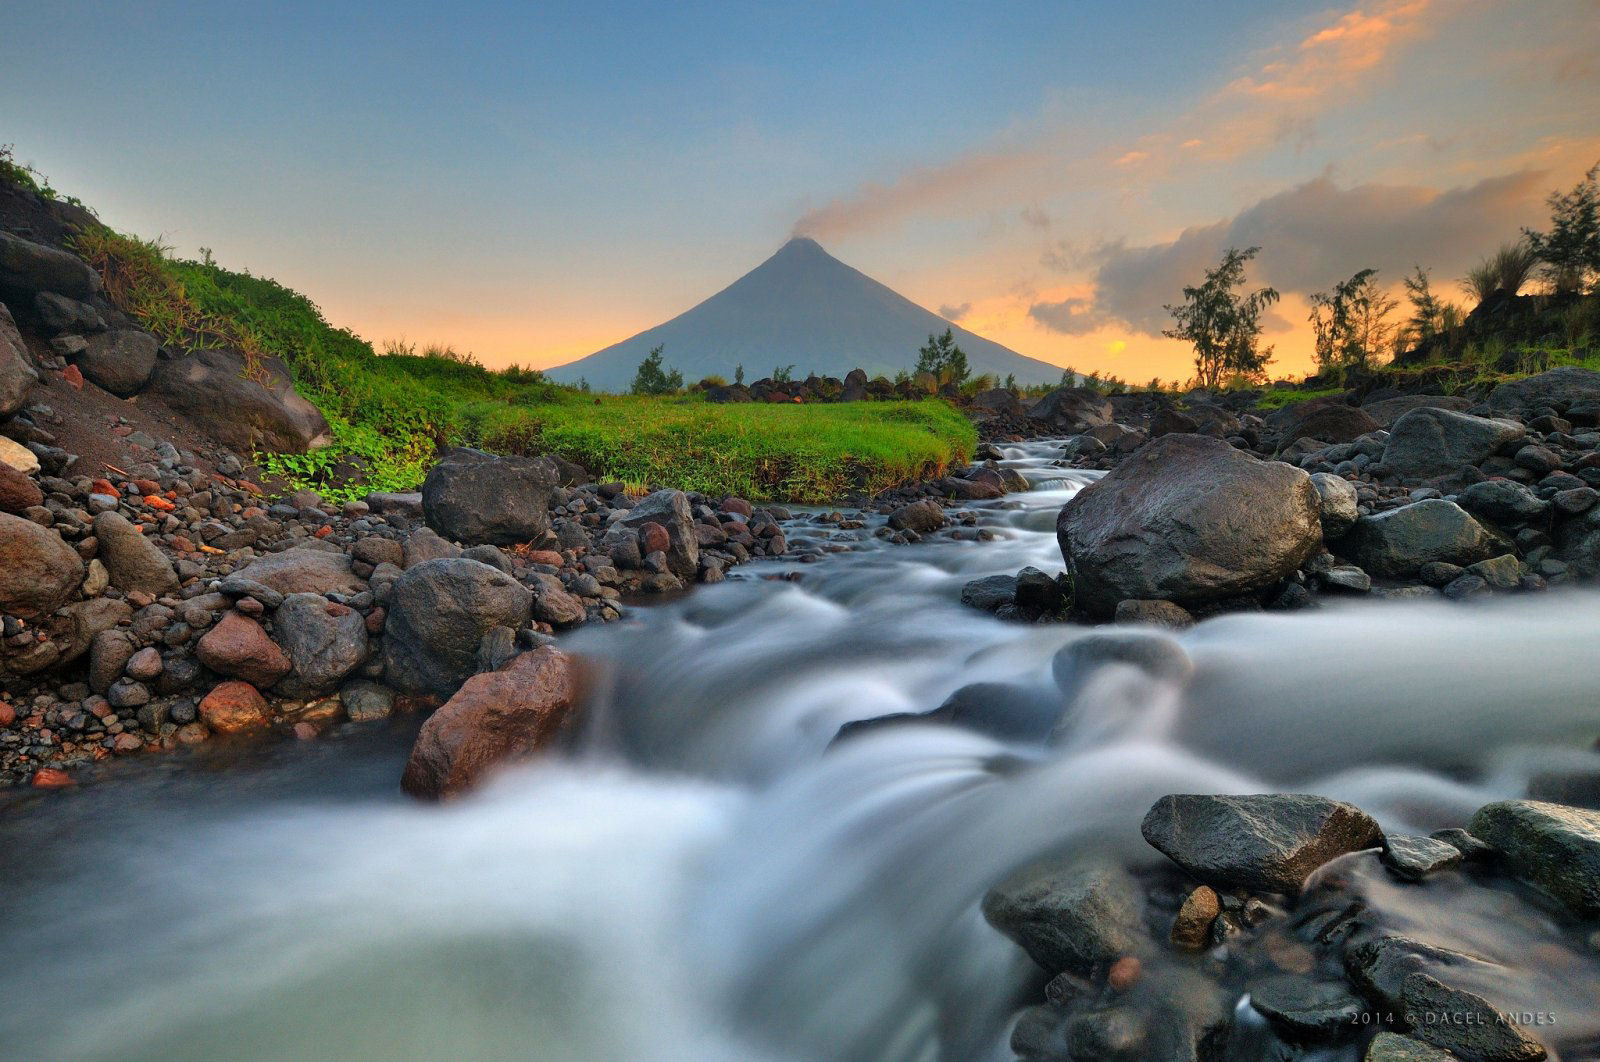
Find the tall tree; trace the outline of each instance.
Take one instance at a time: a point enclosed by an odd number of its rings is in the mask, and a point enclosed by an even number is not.
[[[681,372],[675,369],[668,371],[663,368],[663,345],[656,345],[642,361],[639,366],[630,391],[638,395],[655,395],[668,394],[681,389],[684,383]]]
[[[1388,317],[1398,305],[1397,300],[1387,294],[1376,282],[1377,270],[1368,268],[1360,271],[1335,286],[1331,292],[1318,292],[1311,296],[1312,311],[1309,318],[1314,330],[1316,360],[1322,369],[1369,368],[1375,364],[1380,354],[1390,346],[1395,330]]]
[[[1164,306],[1174,319],[1174,327],[1163,331],[1163,335],[1192,343],[1195,350],[1196,380],[1201,387],[1215,388],[1229,376],[1253,380],[1262,379],[1272,354],[1272,346],[1260,347],[1262,313],[1279,300],[1279,292],[1267,286],[1245,296],[1238,289],[1245,283],[1245,266],[1260,250],[1259,246],[1244,249],[1228,248],[1218,266],[1206,273],[1201,285],[1183,288],[1184,303]]]
[[[1557,293],[1580,292],[1591,286],[1600,274],[1600,188],[1597,184],[1600,168],[1599,162],[1586,172],[1583,179],[1568,193],[1552,193],[1547,201],[1551,209],[1551,230],[1546,234],[1524,228],[1523,233],[1533,251],[1545,264],[1544,275]]]
[[[952,330],[947,328],[942,335],[936,336],[930,334],[927,343],[919,349],[919,357],[914,371],[918,373],[927,372],[934,376],[941,385],[948,384],[960,385],[965,382],[970,373],[967,356],[963,350],[955,343]]]

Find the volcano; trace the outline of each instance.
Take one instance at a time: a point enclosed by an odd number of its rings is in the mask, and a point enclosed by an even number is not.
[[[841,377],[858,366],[872,376],[911,369],[929,335],[951,329],[974,374],[1014,375],[1020,383],[1054,382],[1062,376],[1060,367],[1025,356],[952,323],[828,254],[815,240],[799,236],[785,243],[773,256],[723,290],[676,317],[586,357],[547,371],[551,378],[568,384],[583,379],[598,391],[627,390],[641,361],[660,344],[664,362],[691,383],[713,373],[731,381],[741,364],[748,382],[769,375],[778,367],[792,366],[796,379],[811,373]]]

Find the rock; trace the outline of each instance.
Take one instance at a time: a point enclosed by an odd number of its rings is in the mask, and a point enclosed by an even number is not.
[[[667,489],[656,491],[639,500],[619,522],[620,526],[636,529],[647,523],[657,523],[667,530],[671,547],[666,552],[668,569],[682,579],[693,579],[698,571],[699,561],[699,543],[691,508],[686,495],[681,491]]]
[[[1137,671],[1155,682],[1170,686],[1183,686],[1194,672],[1193,662],[1181,645],[1171,637],[1151,631],[1128,630],[1124,631],[1094,631],[1075,638],[1056,653],[1052,660],[1052,675],[1067,701],[1075,699],[1101,670],[1108,666],[1120,666]]]
[[[382,684],[358,680],[346,684],[340,691],[340,700],[348,718],[353,722],[368,722],[386,718],[392,713],[394,702],[394,693]]]
[[[90,688],[97,693],[104,694],[125,670],[137,647],[135,640],[126,630],[108,629],[99,633],[92,639],[87,677]]]
[[[271,687],[292,669],[291,660],[256,621],[236,611],[230,611],[197,642],[195,654],[202,664],[221,675],[240,679],[260,689]]]
[[[27,508],[43,505],[44,495],[35,482],[26,474],[6,464],[0,464],[0,512],[22,514]]]
[[[1241,796],[1207,795],[1171,795],[1161,798],[1146,816],[1140,829],[1145,839],[1195,878],[1213,886],[1245,888],[1272,893],[1297,894],[1307,876],[1334,857],[1376,846],[1382,837],[1376,821],[1353,805],[1312,795],[1265,794]]]
[[[370,536],[356,540],[350,553],[355,560],[374,566],[385,563],[391,564],[399,568],[404,568],[404,549],[401,543],[395,540],[376,536]]]
[[[424,723],[402,777],[402,788],[415,798],[438,799],[453,796],[479,782],[492,768],[529,757],[545,748],[567,722],[577,695],[576,671],[566,656],[548,645],[519,655],[502,671],[474,675]]]
[[[1317,1040],[1335,1038],[1344,1033],[1366,1009],[1362,1001],[1354,996],[1343,983],[1313,980],[1298,974],[1282,974],[1254,981],[1250,984],[1249,995],[1252,1007],[1263,1016],[1283,1035],[1296,1040]]]
[[[1364,403],[1361,408],[1382,428],[1390,428],[1399,417],[1414,409],[1429,407],[1461,412],[1467,410],[1471,404],[1471,400],[1457,396],[1419,395],[1415,396],[1400,396]]]
[[[1537,1062],[1548,1057],[1542,1044],[1526,1035],[1519,1026],[1501,1019],[1501,1010],[1482,997],[1447,985],[1426,973],[1413,973],[1404,980],[1402,991],[1402,1003],[1413,1031],[1419,1039],[1461,1057],[1479,1062]]]
[[[79,336],[106,331],[107,325],[97,310],[89,304],[52,292],[40,292],[34,297],[33,304],[35,312],[46,333],[56,337],[65,334]]]
[[[1432,561],[1467,565],[1504,551],[1505,547],[1485,528],[1453,502],[1433,498],[1362,517],[1336,548],[1366,571],[1384,577],[1401,577],[1415,574]]]
[[[1383,1030],[1375,1036],[1363,1057],[1364,1062],[1454,1062],[1457,1056],[1411,1038]]]
[[[1459,493],[1457,500],[1459,505],[1474,516],[1505,524],[1524,523],[1542,518],[1551,507],[1525,486],[1506,479],[1490,479],[1471,484]]]
[[[460,558],[429,560],[409,568],[393,586],[385,624],[385,676],[390,685],[402,691],[448,696],[474,672],[479,642],[488,630],[499,625],[521,630],[530,618],[533,594],[507,574],[476,561]]]
[[[1155,1058],[1181,1058],[1181,1055],[1166,1055],[1152,1045],[1148,1015],[1132,1006],[1109,1006],[1073,1012],[1067,1022],[1065,1051],[1051,1058],[1087,1062],[1134,1062]]]
[[[257,558],[237,571],[234,577],[261,585],[279,594],[312,593],[322,595],[333,593],[353,594],[365,589],[365,583],[353,573],[348,555],[302,546]]]
[[[1503,555],[1469,565],[1467,569],[1467,573],[1483,580],[1489,586],[1498,590],[1510,590],[1517,589],[1525,572],[1523,564],[1512,553]]]
[[[0,436],[0,462],[13,470],[26,474],[36,473],[41,469],[38,457],[26,447],[4,436]]]
[[[1044,422],[1052,429],[1063,434],[1081,433],[1092,427],[1114,423],[1114,412],[1111,403],[1098,393],[1087,388],[1061,387],[1048,393],[1034,403],[1028,413],[1030,418]]]
[[[1600,401],[1600,372],[1575,366],[1563,366],[1528,377],[1499,384],[1489,396],[1488,404],[1494,409],[1504,411],[1527,410],[1549,407],[1564,411],[1576,403]]]
[[[963,585],[960,594],[962,604],[990,613],[995,613],[1016,601],[1017,577],[1009,575],[996,575],[969,581]]]
[[[1475,984],[1508,980],[1515,975],[1507,968],[1466,954],[1401,936],[1389,935],[1361,941],[1346,947],[1343,958],[1346,971],[1351,981],[1374,1006],[1382,1009],[1400,1011],[1404,1008],[1403,989],[1406,979],[1417,972],[1424,972],[1442,978],[1464,978]]]
[[[424,527],[415,530],[406,537],[403,546],[403,562],[401,567],[406,569],[429,560],[458,558],[464,552],[459,546],[446,540],[430,528]]]
[[[368,642],[364,619],[358,611],[311,593],[298,593],[287,596],[274,615],[274,627],[277,639],[291,662],[292,670],[280,683],[281,692],[287,696],[306,697],[331,691],[367,658]]]
[[[897,530],[907,530],[922,534],[937,530],[945,526],[946,516],[943,507],[931,499],[926,499],[900,507],[888,516],[888,525]]]
[[[1432,407],[1421,407],[1404,414],[1394,422],[1383,453],[1382,468],[1386,476],[1409,482],[1459,476],[1464,466],[1478,465],[1502,448],[1524,437],[1526,430],[1522,425],[1511,421],[1489,419]]]
[[[546,457],[497,456],[461,446],[449,451],[428,473],[422,485],[423,512],[428,526],[446,538],[470,545],[509,545],[540,540],[550,529],[549,511],[550,497],[560,478],[556,465]]]
[[[1099,964],[1144,948],[1142,891],[1122,867],[1099,859],[1052,860],[1024,869],[989,891],[982,903],[983,914],[990,924],[1023,947],[1038,965],[1052,975],[1066,970],[1085,975]]]
[[[96,516],[93,524],[95,536],[99,543],[98,557],[106,566],[112,585],[126,592],[142,592],[158,597],[179,590],[179,581],[172,563],[156,544],[148,539],[136,526],[116,512],[106,511]]]
[[[1380,429],[1381,425],[1368,413],[1339,399],[1324,401],[1314,400],[1285,407],[1281,413],[1288,415],[1268,417],[1268,422],[1279,430],[1280,438],[1287,443],[1303,438],[1309,438],[1332,444],[1352,442],[1362,436]]]
[[[254,687],[243,681],[225,681],[213,688],[198,704],[198,716],[212,731],[226,735],[236,734],[262,729],[270,725],[271,714],[265,701]]]
[[[0,292],[32,296],[40,292],[54,292],[77,299],[87,298],[102,290],[99,275],[85,262],[73,254],[23,239],[10,233],[0,231]]]
[[[1003,740],[1042,742],[1049,736],[1061,714],[1063,703],[1059,696],[1030,685],[999,682],[978,682],[958,688],[933,712],[926,717],[911,713],[909,717],[917,719],[928,718],[947,720],[951,725],[983,733]]]
[[[331,429],[317,408],[295,392],[287,367],[277,358],[258,358],[249,364],[235,351],[205,348],[181,359],[159,360],[147,390],[161,398],[169,407],[190,419],[198,429],[230,449],[243,453],[258,451],[301,453],[326,446],[332,441]]]
[[[86,379],[115,395],[126,398],[141,392],[149,381],[156,365],[159,344],[153,336],[140,330],[124,329],[97,335],[89,340],[87,348],[78,358],[77,365]]]
[[[416,492],[373,492],[366,495],[364,499],[373,513],[401,515],[411,518],[420,519],[423,513],[420,491]]]
[[[1355,486],[1343,477],[1328,473],[1311,474],[1311,481],[1318,495],[1320,519],[1325,537],[1336,538],[1346,534],[1359,518],[1358,497]]]
[[[18,412],[26,405],[28,393],[39,377],[8,308],[0,302],[0,421],[8,418]],[[4,460],[4,455],[0,453],[0,460]]]
[[[1220,900],[1216,892],[1208,886],[1202,885],[1189,892],[1181,905],[1169,935],[1170,942],[1176,947],[1189,951],[1203,951],[1209,944],[1212,924],[1221,912]]]
[[[0,556],[5,560],[0,566],[0,613],[32,618],[50,613],[61,606],[84,580],[84,565],[78,554],[54,531],[21,517],[0,513]]]
[[[1531,800],[1493,802],[1478,810],[1467,829],[1470,834],[1501,852],[1511,873],[1546,892],[1582,919],[1600,916],[1600,812]]]
[[[128,676],[136,680],[147,682],[156,680],[164,671],[164,664],[158,650],[153,647],[145,647],[132,654],[127,663],[125,669]]]
[[[1194,616],[1182,607],[1170,601],[1125,599],[1117,604],[1113,617],[1117,624],[1157,626],[1175,630],[1186,629],[1194,624]]]
[[[1152,442],[1067,502],[1057,520],[1057,538],[1074,580],[1076,605],[1091,615],[1109,616],[1123,599],[1163,599],[1187,606],[1263,590],[1293,572],[1322,544],[1319,497],[1307,473],[1283,463],[1257,461],[1221,440],[1199,435],[1168,435]]]
[[[998,414],[1020,416],[1026,414],[1026,408],[1013,391],[1003,388],[992,388],[976,393],[970,401],[970,405],[978,409],[987,410]]]
[[[1418,881],[1432,874],[1458,865],[1462,860],[1462,852],[1457,847],[1444,841],[1427,837],[1387,835],[1384,840],[1384,846],[1381,858],[1390,871],[1403,880]]]
[[[534,594],[531,617],[559,629],[574,626],[585,622],[587,614],[582,599],[564,589],[548,587],[543,587]]]
[[[492,545],[479,545],[462,550],[460,556],[487,564],[509,574],[514,574],[513,566],[508,556],[499,547]]]

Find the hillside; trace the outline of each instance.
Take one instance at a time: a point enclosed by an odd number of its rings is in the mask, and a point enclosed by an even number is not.
[[[1061,367],[1030,358],[947,321],[837,259],[808,237],[791,239],[768,260],[720,292],[673,319],[581,359],[547,371],[551,378],[567,384],[585,380],[598,391],[626,391],[641,360],[657,345],[663,346],[665,361],[691,381],[715,374],[731,380],[741,364],[750,380],[765,376],[778,367],[792,365],[800,376],[809,372],[842,377],[854,368],[889,376],[913,366],[917,351],[929,336],[950,328],[975,374],[1014,375],[1022,385],[1059,381]]]

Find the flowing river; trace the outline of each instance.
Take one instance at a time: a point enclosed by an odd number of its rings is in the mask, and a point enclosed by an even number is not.
[[[1472,605],[1370,602],[1298,613],[1228,615],[1176,637],[1196,668],[1182,686],[1127,667],[1051,666],[1088,627],[1009,625],[958,603],[964,581],[1031,565],[1060,570],[1053,525],[1060,505],[1095,475],[1052,468],[1053,445],[1036,442],[1007,452],[1035,489],[977,507],[994,539],[885,546],[868,532],[793,531],[861,539],[811,565],[754,564],[690,597],[571,635],[564,644],[593,660],[593,696],[575,753],[504,774],[490,787],[442,808],[402,798],[397,781],[417,721],[350,729],[318,742],[142,758],[75,792],[11,794],[0,815],[0,1056],[21,1059],[1007,1059],[1007,1019],[1039,984],[1022,952],[983,922],[976,902],[1006,871],[1050,850],[1103,848],[1138,866],[1159,860],[1137,833],[1145,809],[1165,792],[1305,791],[1354,801],[1396,830],[1461,826],[1484,801],[1524,795],[1531,778],[1600,775],[1595,651],[1600,593],[1512,596]],[[1015,683],[1001,698],[1023,730],[1066,709],[1048,744],[932,725],[884,726],[829,747],[842,723],[934,707],[971,682]],[[1386,889],[1394,914],[1490,953],[1528,949],[1531,938],[1506,909],[1434,888]],[[1592,954],[1527,993],[1593,1024],[1600,979]]]

